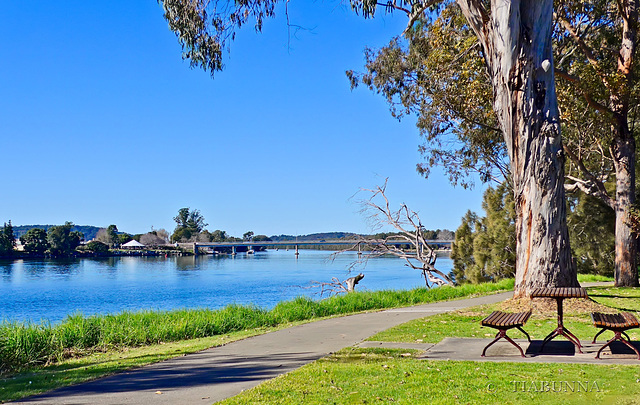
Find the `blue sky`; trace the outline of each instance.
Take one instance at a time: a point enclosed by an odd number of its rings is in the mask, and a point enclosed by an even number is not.
[[[471,191],[452,187],[442,173],[435,170],[427,181],[415,172],[420,138],[411,118],[400,122],[392,118],[382,97],[362,88],[351,91],[344,71],[363,69],[363,48],[383,46],[404,28],[405,20],[401,15],[364,20],[336,1],[290,4],[290,21],[308,28],[289,39],[282,9],[257,35],[249,25],[241,30],[225,58],[226,68],[213,79],[204,71],[190,69],[155,0],[98,2],[73,0],[50,2],[25,0],[3,3],[0,49],[4,61],[0,66],[0,135],[4,178],[0,203],[0,221],[12,220],[13,225],[62,223],[67,220],[84,225],[106,226],[115,223],[123,232],[140,233],[155,228],[174,229],[172,218],[182,206],[200,209],[212,229],[222,229],[237,237],[249,230],[266,235],[336,231],[371,232],[353,196],[362,187],[371,188],[389,178],[388,193],[394,203],[405,202],[420,214],[425,227],[455,229],[468,208],[479,212],[483,187]]]

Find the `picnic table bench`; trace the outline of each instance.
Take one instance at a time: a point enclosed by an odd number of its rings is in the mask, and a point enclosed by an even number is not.
[[[540,351],[542,351],[547,343],[557,336],[563,336],[575,345],[579,353],[582,353],[581,346],[579,339],[564,326],[563,321],[563,300],[569,298],[588,298],[588,296],[585,289],[581,287],[543,287],[533,289],[531,293],[531,298],[551,298],[556,300],[558,317],[557,322],[557,327],[548,335],[544,338]]]
[[[529,334],[521,328],[529,318],[531,314],[531,310],[518,313],[510,313],[499,311],[495,311],[481,321],[481,325],[497,329],[499,329],[495,339],[485,347],[482,353],[482,357],[485,357],[486,350],[492,345],[502,338],[504,338],[519,349],[522,357],[526,357],[521,347],[508,336],[507,336],[506,331],[513,328],[516,328],[526,335],[529,342],[531,342]]]
[[[592,343],[596,343],[596,338],[606,330],[610,330],[614,332],[614,337],[608,341],[601,347],[596,356],[598,359],[603,349],[610,345],[614,341],[618,340],[620,341],[632,349],[638,356],[638,360],[640,360],[640,352],[630,343],[630,339],[625,331],[629,329],[638,328],[640,327],[638,320],[634,315],[628,312],[624,312],[616,314],[607,314],[595,312],[591,314],[592,319],[595,327],[602,328],[595,336]],[[626,340],[622,337],[623,333],[626,338]]]

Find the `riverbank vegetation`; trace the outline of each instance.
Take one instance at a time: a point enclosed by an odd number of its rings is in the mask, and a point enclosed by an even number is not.
[[[90,226],[80,226],[67,221],[64,225],[32,225],[12,226],[11,220],[0,229],[0,259],[26,259],[123,256],[186,255],[192,254],[192,250],[177,246],[174,242],[185,243],[197,242],[202,243],[251,242],[253,251],[261,251],[267,249],[259,242],[291,242],[291,245],[281,245],[282,249],[303,249],[337,251],[344,249],[344,244],[326,245],[327,241],[379,240],[397,237],[399,232],[391,232],[365,235],[343,232],[332,232],[303,235],[279,235],[269,236],[248,231],[243,234],[241,238],[230,235],[224,230],[209,231],[203,215],[197,209],[181,208],[174,219],[176,227],[171,235],[166,229],[154,229],[144,234],[131,234],[119,231],[116,225],[112,224],[105,228]],[[423,230],[426,239],[435,240],[451,240],[455,236],[453,231],[437,229],[438,230]],[[144,247],[129,248],[123,245],[133,240],[140,242]],[[220,253],[232,253],[232,247],[219,247],[214,250]],[[432,247],[440,248],[449,244],[435,242]],[[248,246],[239,246],[235,251],[242,252],[248,250]],[[411,243],[397,245],[406,249],[411,249]],[[314,241],[323,243],[316,245],[307,244]],[[299,246],[298,242],[307,242]]]
[[[232,305],[219,310],[184,310],[164,312],[145,311],[85,317],[78,315],[71,316],[59,324],[6,322],[0,325],[0,359],[2,382],[17,378],[25,373],[32,375],[65,362],[103,352],[107,353],[132,350],[133,348],[179,341],[223,336],[240,331],[266,330],[292,323],[346,314],[448,300],[513,289],[513,280],[503,280],[502,282],[429,289],[420,288],[406,291],[359,292],[316,301],[306,298],[300,298],[278,304],[271,310],[252,307]],[[65,385],[64,379],[60,379],[59,385]]]

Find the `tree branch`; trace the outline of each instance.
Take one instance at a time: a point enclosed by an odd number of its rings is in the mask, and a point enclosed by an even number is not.
[[[569,34],[574,41],[583,52],[588,61],[594,68],[597,73],[600,77],[606,87],[610,89],[610,84],[599,63],[595,55],[594,51],[580,36],[576,30],[568,20],[562,16],[555,14],[556,18]]]
[[[581,80],[577,77],[561,70],[556,68],[555,70],[555,74],[565,80],[576,85],[576,87],[582,94],[589,106],[590,106],[598,111],[614,115],[614,112],[606,106],[593,99],[593,97],[580,85],[582,84]]]
[[[582,160],[565,144],[563,148],[568,157],[574,162],[586,179],[581,179],[567,175],[567,178],[575,182],[574,184],[581,190],[587,194],[591,195],[600,199],[607,205],[613,209],[615,209],[615,200],[610,197],[607,192],[603,182],[587,169]]]
[[[405,260],[407,266],[421,271],[427,286],[438,284],[435,279],[442,279],[442,283],[453,285],[452,279],[435,267],[437,257],[436,250],[428,244],[424,233],[425,229],[417,213],[409,208],[406,204],[401,204],[397,211],[392,210],[386,192],[388,177],[382,186],[378,186],[374,189],[361,189],[372,194],[369,199],[359,201],[363,212],[373,212],[369,217],[379,225],[391,225],[399,234],[379,240],[370,240],[364,239],[358,242],[358,245],[366,245],[370,250],[365,259],[390,254]],[[412,251],[405,251],[399,245],[412,245]],[[382,199],[380,203],[376,203],[375,199]]]

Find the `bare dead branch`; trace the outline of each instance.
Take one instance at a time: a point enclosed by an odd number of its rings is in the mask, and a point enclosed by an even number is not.
[[[405,203],[401,204],[398,210],[393,210],[386,194],[388,177],[382,185],[371,189],[361,189],[361,192],[369,193],[370,197],[359,201],[362,207],[361,212],[369,215],[369,219],[379,226],[389,225],[397,231],[395,235],[382,239],[361,239],[354,245],[342,251],[334,253],[333,257],[346,251],[366,249],[366,253],[351,265],[350,269],[358,265],[365,265],[370,258],[386,255],[391,255],[405,260],[405,265],[413,269],[420,270],[424,278],[427,287],[444,284],[453,285],[452,281],[447,275],[436,268],[437,253],[435,248],[428,243],[425,234],[426,230],[421,221],[417,212],[413,211]],[[410,249],[405,249],[406,245]]]
[[[611,208],[615,208],[615,201],[607,192],[604,183],[588,170],[581,159],[565,144],[563,148],[566,154],[577,166],[585,179],[581,179],[571,176],[565,176],[570,180],[574,181],[577,187],[584,192],[600,199]]]
[[[328,293],[330,297],[336,295],[343,293],[347,293],[355,291],[355,286],[364,278],[364,274],[361,273],[356,276],[348,278],[344,281],[341,282],[338,278],[332,277],[331,282],[324,282],[312,281],[311,286],[305,288],[320,288],[319,294],[321,297]]]

